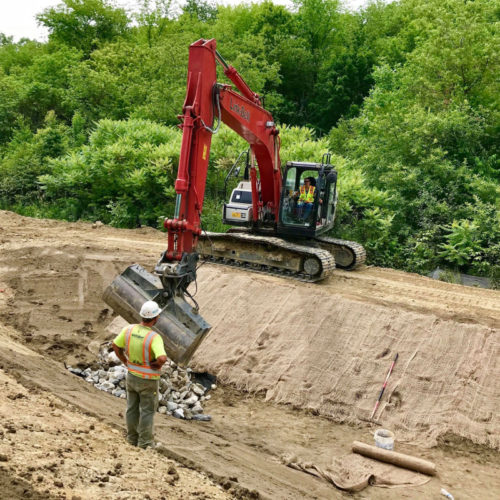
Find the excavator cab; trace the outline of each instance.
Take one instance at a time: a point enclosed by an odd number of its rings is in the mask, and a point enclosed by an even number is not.
[[[278,224],[278,235],[305,237],[315,237],[333,228],[337,199],[337,173],[329,161],[329,155],[325,155],[321,163],[295,162],[287,162],[283,175],[280,209],[280,216]]]
[[[337,199],[337,173],[330,162],[330,153],[323,155],[321,163],[299,162],[287,162],[283,174],[279,218],[277,226],[277,235],[295,236],[313,238],[333,228]],[[249,168],[249,151],[240,154],[238,158],[226,176],[224,190],[224,198],[228,200],[223,207],[223,223],[236,227],[240,226],[252,228],[253,211],[252,204],[252,189],[248,174]],[[228,199],[227,194],[229,184],[235,185]],[[260,187],[260,180],[257,180],[257,186]],[[245,164],[241,161],[246,159]]]

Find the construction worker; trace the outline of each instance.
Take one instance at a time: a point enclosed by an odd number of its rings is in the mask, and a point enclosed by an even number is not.
[[[306,220],[308,219],[311,213],[313,207],[315,194],[315,186],[316,180],[312,177],[306,177],[304,180],[304,184],[300,187],[297,208],[298,206],[298,214],[301,219]]]
[[[158,319],[161,309],[155,301],[146,301],[140,311],[142,323],[126,326],[113,341],[113,349],[117,356],[128,368],[126,383],[127,393],[127,408],[126,412],[127,440],[132,445],[144,448],[153,447],[153,419],[158,406],[158,401],[160,369],[167,360],[166,354],[161,336],[152,330]]]

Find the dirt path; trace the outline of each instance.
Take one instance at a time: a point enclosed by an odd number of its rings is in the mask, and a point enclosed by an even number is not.
[[[442,485],[458,498],[497,498],[500,487],[500,460],[498,452],[445,432],[452,422],[459,422],[457,433],[493,445],[498,442],[498,390],[487,379],[498,375],[498,327],[500,323],[500,300],[498,292],[445,284],[418,276],[385,269],[368,268],[356,273],[337,271],[334,278],[318,286],[207,266],[201,267],[198,299],[214,329],[195,360],[195,366],[212,371],[222,379],[259,394],[251,397],[228,387],[218,387],[207,409],[214,419],[209,423],[186,422],[161,416],[156,419],[158,438],[165,444],[164,457],[152,454],[152,469],[166,471],[174,460],[180,477],[165,498],[224,498],[228,491],[231,496],[275,498],[339,498],[347,495],[318,479],[283,465],[290,456],[324,465],[334,457],[347,454],[354,439],[372,442],[373,426],[351,416],[371,405],[395,348],[409,358],[415,350],[416,325],[424,325],[432,335],[418,341],[419,353],[442,350],[446,342],[458,345],[451,357],[462,368],[450,367],[450,378],[439,378],[430,368],[426,375],[410,363],[406,374],[399,372],[384,412],[384,424],[403,423],[396,435],[406,437],[397,449],[436,461],[440,476],[417,488],[391,490],[371,488],[354,496],[361,498],[436,498]],[[112,475],[103,487],[91,481],[113,470],[113,448],[123,465],[133,463],[136,451],[121,442],[123,401],[98,391],[64,370],[63,361],[73,364],[90,362],[95,357],[87,348],[112,336],[105,329],[113,317],[100,300],[101,292],[115,274],[134,261],[150,268],[164,248],[164,235],[149,229],[125,230],[23,218],[8,212],[0,212],[0,315],[1,365],[0,382],[8,387],[0,400],[0,411],[5,422],[13,412],[25,414],[17,432],[0,439],[0,452],[8,456],[0,471],[0,495],[14,486],[19,494],[31,488],[34,496],[92,498],[94,490],[113,498],[133,498],[152,474],[137,473],[137,485]],[[336,363],[323,362],[302,344],[304,335],[287,336],[295,320],[285,323],[293,310],[303,311],[312,296],[321,316],[331,318],[313,335],[317,353],[332,348],[316,344],[322,330],[344,346],[345,359],[337,356]],[[412,405],[411,391],[431,391],[435,387],[448,406],[419,430],[404,404]],[[92,426],[100,432],[85,434],[85,468],[70,451],[58,458],[63,439],[82,439],[78,430]],[[65,463],[58,465],[56,477],[35,454],[36,446]],[[375,338],[358,333],[368,320],[370,332],[377,332],[380,324],[399,324],[398,336],[391,329]],[[342,385],[316,394],[313,389],[339,375],[347,377]],[[467,396],[463,401],[443,388],[464,382]],[[382,340],[377,359],[364,360],[362,352]],[[432,436],[439,445],[431,449],[416,445],[418,436]],[[164,495],[161,478],[149,492],[152,499]],[[473,405],[475,411],[453,413],[456,403]],[[481,364],[473,367],[462,353],[472,353]],[[44,428],[47,412],[61,413]],[[289,345],[301,354],[299,365],[295,359]],[[39,433],[21,427],[29,424],[43,430]],[[61,442],[54,438],[56,428],[61,430]],[[346,426],[316,415],[327,415]],[[38,468],[44,478],[38,485]],[[252,323],[246,331],[240,323]],[[22,434],[22,444],[13,438]],[[404,402],[398,407],[398,393]],[[356,377],[357,364],[363,369]],[[288,406],[272,404],[278,400]],[[95,471],[86,475],[81,470]]]

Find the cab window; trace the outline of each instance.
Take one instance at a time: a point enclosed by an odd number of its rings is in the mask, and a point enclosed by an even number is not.
[[[337,179],[336,175],[334,176],[330,175],[328,180],[330,184],[329,183],[328,196],[328,204],[326,217],[327,221],[326,220],[327,224],[333,222],[337,200],[336,183]]]

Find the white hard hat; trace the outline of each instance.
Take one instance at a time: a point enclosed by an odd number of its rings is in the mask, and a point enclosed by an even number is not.
[[[140,316],[145,319],[152,319],[156,317],[161,313],[161,309],[158,304],[154,301],[146,301],[142,306],[140,312]]]

